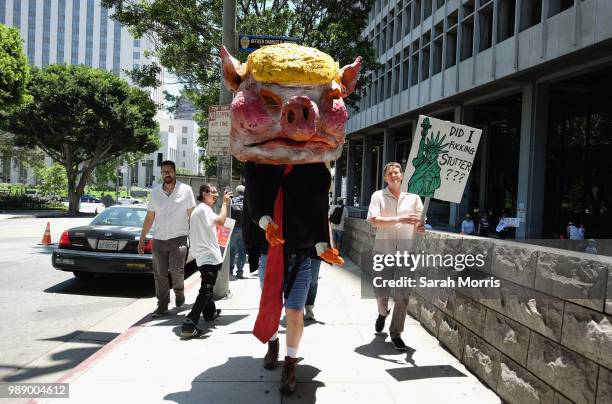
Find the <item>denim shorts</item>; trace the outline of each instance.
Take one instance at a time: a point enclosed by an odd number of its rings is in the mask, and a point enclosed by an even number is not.
[[[302,260],[299,267],[289,294],[285,299],[284,304],[285,307],[290,309],[303,310],[305,305],[310,284],[311,276],[310,272],[311,268],[311,258],[302,256]],[[265,275],[266,261],[267,255],[262,254],[260,257],[259,268],[260,287],[263,287],[263,280]],[[287,278],[291,278],[291,271],[297,270],[296,269],[294,264],[297,256],[294,254],[289,254],[289,272]],[[284,282],[284,293],[287,289],[288,283],[288,279],[285,279]]]

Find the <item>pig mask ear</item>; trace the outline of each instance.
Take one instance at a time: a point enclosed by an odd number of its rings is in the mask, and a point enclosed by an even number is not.
[[[233,92],[237,91],[239,87],[243,80],[242,77],[242,66],[241,62],[231,56],[227,50],[223,45],[220,50],[220,54],[222,67],[222,73],[226,89]]]
[[[343,87],[342,98],[346,97],[351,94],[354,90],[358,80],[362,62],[362,59],[359,55],[352,64],[344,66],[340,71],[341,81]]]

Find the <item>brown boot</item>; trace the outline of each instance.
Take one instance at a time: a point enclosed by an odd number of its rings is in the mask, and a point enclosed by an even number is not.
[[[282,394],[291,394],[295,391],[296,385],[296,366],[298,359],[286,356],[282,373],[281,385],[280,390]]]
[[[273,370],[278,366],[279,348],[279,338],[273,341],[268,341],[268,350],[264,358],[264,368],[268,370]]]

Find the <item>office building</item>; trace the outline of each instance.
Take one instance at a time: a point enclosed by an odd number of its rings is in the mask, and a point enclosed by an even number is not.
[[[358,111],[352,110],[347,125],[347,143],[343,157],[337,164],[346,183],[347,204],[366,208],[372,191],[383,187],[382,168],[386,162],[397,161],[406,167],[416,120],[422,114],[481,128],[483,134],[462,202],[458,204],[433,201],[428,215],[434,227],[455,230],[466,212],[478,208],[481,213],[492,208],[497,216],[504,209],[510,217],[521,217],[521,224],[516,230],[515,238],[560,237],[570,220],[585,223],[588,236],[604,238],[612,235],[612,165],[609,157],[612,151],[612,43],[612,1],[604,0],[377,0],[369,16],[368,25],[362,34],[372,42],[381,68],[370,76],[371,84],[363,90]],[[336,180],[334,194],[342,194],[342,181]]]

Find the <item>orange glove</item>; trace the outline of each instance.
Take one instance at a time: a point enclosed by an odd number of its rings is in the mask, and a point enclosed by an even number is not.
[[[328,249],[321,254],[320,258],[333,265],[334,264],[340,265],[340,266],[344,264],[344,262],[343,258],[339,256],[339,251],[334,248],[330,248],[332,249]]]
[[[268,242],[271,246],[284,243],[285,241],[281,236],[278,225],[273,222],[270,222],[266,227],[265,231],[265,235]]]

